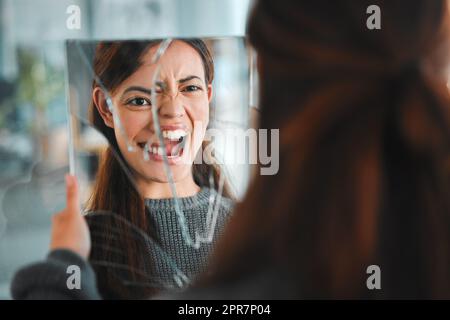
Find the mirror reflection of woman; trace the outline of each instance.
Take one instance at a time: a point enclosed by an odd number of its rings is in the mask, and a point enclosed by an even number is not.
[[[95,268],[100,292],[104,298],[137,298],[151,295],[172,283],[177,267],[191,280],[206,269],[208,257],[232,207],[231,193],[226,183],[220,198],[216,190],[219,185],[220,169],[211,158],[199,164],[193,164],[195,156],[206,147],[204,139],[209,119],[209,106],[213,93],[212,82],[214,75],[214,67],[211,55],[203,41],[194,39],[173,41],[156,65],[152,60],[161,41],[136,41],[102,42],[97,46],[93,68],[101,83],[93,82],[91,108],[91,122],[108,139],[110,146],[102,156],[92,194],[87,206],[87,218],[92,238],[92,248],[89,258]],[[157,90],[157,112],[180,209],[185,216],[190,238],[195,240],[195,230],[205,230],[205,222],[211,199],[220,199],[215,235],[211,243],[204,243],[197,249],[187,244],[177,217],[173,195],[164,167],[162,146],[155,130],[155,120],[152,114],[151,88],[157,65],[160,65]],[[128,224],[117,218],[117,214],[147,234],[148,238],[143,237],[133,230]],[[211,173],[214,181],[212,188],[209,179]],[[106,103],[110,97],[112,104]]]

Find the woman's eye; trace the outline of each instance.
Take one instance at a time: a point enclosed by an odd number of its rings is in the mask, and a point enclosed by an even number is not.
[[[183,91],[192,92],[202,90],[200,87],[194,85],[190,85],[190,86],[185,87]]]
[[[130,100],[126,103],[134,106],[143,106],[150,105],[150,104],[146,99],[142,98],[134,98]]]

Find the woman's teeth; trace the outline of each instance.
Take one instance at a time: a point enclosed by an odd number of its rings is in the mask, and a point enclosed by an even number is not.
[[[170,153],[166,154],[168,158],[172,158],[180,156],[183,149],[182,147],[173,147]],[[163,148],[159,146],[157,147],[150,147],[148,148],[148,152],[155,155],[163,156]]]
[[[163,154],[163,148],[161,147],[153,147],[150,149],[151,153],[162,156]]]
[[[186,131],[181,129],[176,129],[178,130],[166,130],[162,131],[162,134],[163,138],[168,139],[172,141],[177,141],[179,140],[187,135],[187,133]]]
[[[184,130],[178,129],[176,130],[163,130],[162,133],[163,139],[168,140],[166,143],[166,147],[168,148],[167,157],[172,158],[178,157],[182,154],[186,141],[185,137],[189,134]],[[137,143],[144,151],[144,158],[148,161],[148,154],[158,155],[159,156],[163,156],[164,150],[162,146],[151,146],[147,143],[143,142]],[[176,144],[173,142],[177,142]]]

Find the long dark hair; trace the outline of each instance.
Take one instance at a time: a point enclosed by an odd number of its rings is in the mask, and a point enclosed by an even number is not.
[[[156,292],[158,288],[131,286],[123,285],[123,278],[117,275],[117,270],[113,272],[112,263],[123,266],[122,274],[126,281],[136,283],[149,281],[141,273],[145,273],[145,265],[150,262],[145,260],[147,248],[142,241],[138,241],[128,224],[117,219],[113,219],[108,215],[98,216],[88,215],[93,242],[90,259],[96,270],[99,290],[104,298],[140,298],[148,296]],[[157,242],[151,221],[149,221],[144,201],[127,175],[123,166],[127,169],[128,165],[120,151],[112,128],[106,126],[92,100],[90,104],[91,119],[92,125],[106,137],[110,145],[103,153],[91,195],[87,205],[87,212],[112,212],[146,233]],[[93,66],[94,72],[100,80],[102,86],[111,92],[140,67],[142,56],[153,46],[158,45],[162,41],[122,41],[102,42],[97,45]],[[212,57],[205,43],[198,39],[181,39],[196,50],[202,59],[207,84],[211,84],[214,77],[214,66]],[[220,168],[217,164],[207,165],[204,160],[201,164],[193,164],[193,178],[199,186],[209,186],[209,174],[213,172],[214,188],[218,187]],[[232,197],[228,184],[225,183],[223,195],[227,197]],[[100,85],[94,79],[93,88]]]
[[[369,30],[366,26],[366,9],[373,1],[343,1],[259,0],[255,6],[248,25],[248,35],[259,56],[261,127],[269,129],[280,128],[280,171],[275,176],[258,176],[251,185],[244,201],[238,205],[213,259],[212,276],[204,279],[202,283],[227,284],[253,275],[264,267],[275,271],[274,280],[283,279],[286,290],[275,297],[304,298],[358,298],[373,297],[396,298],[450,298],[450,106],[441,57],[447,58],[445,37],[447,8],[444,1],[401,1],[395,0],[375,1],[381,7],[382,30]],[[381,290],[368,291],[366,267],[373,264],[381,268]]]

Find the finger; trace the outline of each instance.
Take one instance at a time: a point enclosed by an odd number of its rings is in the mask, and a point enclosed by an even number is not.
[[[62,215],[66,212],[62,211],[60,212],[59,212],[55,214],[54,213],[51,217],[52,221],[52,223],[56,223],[59,219],[60,221],[61,215]]]
[[[71,175],[66,175],[66,205],[69,213],[79,213],[80,209],[79,207],[78,194],[78,186],[77,181],[75,177]]]
[[[66,209],[62,211],[52,215],[51,218],[52,226],[53,228],[59,225],[66,219],[67,219],[68,212]]]

